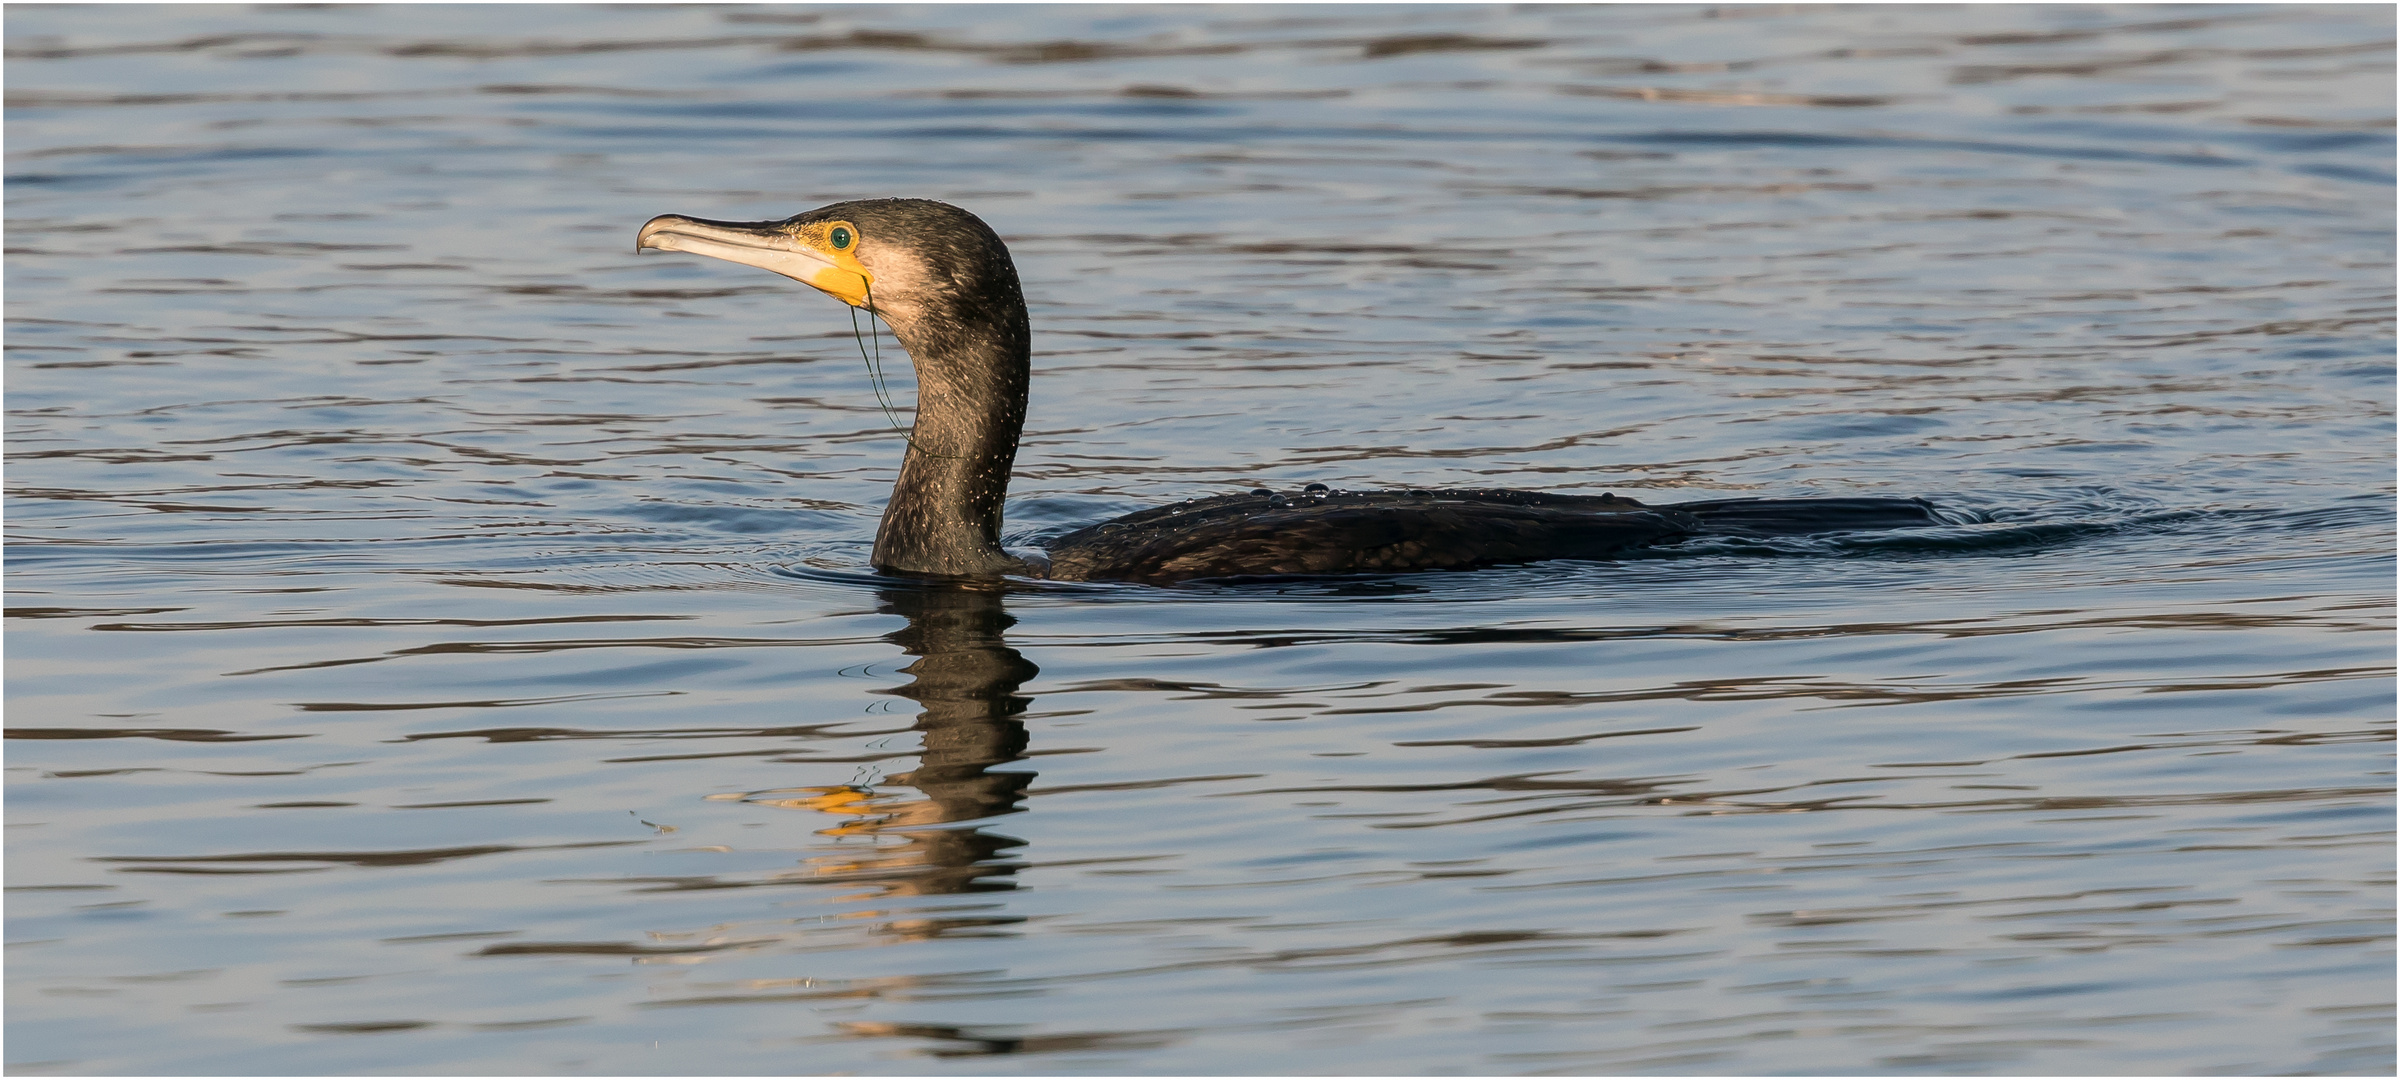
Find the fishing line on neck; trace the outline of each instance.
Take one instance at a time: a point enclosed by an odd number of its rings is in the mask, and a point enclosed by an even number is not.
[[[958,456],[932,452],[915,441],[913,428],[905,428],[899,423],[880,364],[880,332],[875,329],[871,283],[864,285],[866,303],[849,308],[854,338],[870,373],[870,380],[878,402],[895,431],[903,431],[907,444],[914,450],[934,457],[949,458]],[[857,317],[861,306],[869,311],[868,332],[862,332]],[[869,340],[873,341],[873,353],[869,352]]]
[[[857,316],[860,308],[853,306],[850,310],[854,338],[870,373],[870,381],[878,403],[895,430],[901,430],[880,365],[880,332],[874,332],[874,352],[870,357],[868,343],[860,328]],[[868,330],[874,330],[873,301],[870,283],[866,288],[866,306],[870,312]]]

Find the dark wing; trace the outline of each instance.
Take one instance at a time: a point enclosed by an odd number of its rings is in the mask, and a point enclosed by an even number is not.
[[[1064,580],[1132,580],[1157,582],[1246,575],[1303,575],[1448,569],[1559,558],[1595,558],[1694,531],[1694,519],[1614,497],[1566,496],[1527,492],[1438,491],[1434,492],[1345,492],[1292,496],[1227,495],[1145,511],[1060,537],[1049,545],[1052,577]]]

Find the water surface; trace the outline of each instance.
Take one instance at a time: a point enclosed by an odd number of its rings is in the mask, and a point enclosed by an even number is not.
[[[8,21],[8,1069],[29,1073],[2388,1073],[2392,1071],[2393,15],[2388,7],[155,8],[12,7]],[[864,558],[901,451],[840,305],[759,270],[629,248],[648,216],[779,217],[844,197],[946,198],[984,215],[1015,251],[1036,322],[1034,402],[1009,514],[1014,543],[1163,501],[1253,487],[1515,486],[1671,500],[1726,495],[1923,495],[1981,524],[1880,535],[1686,545],[1618,559],[1364,580],[934,589],[873,575]]]

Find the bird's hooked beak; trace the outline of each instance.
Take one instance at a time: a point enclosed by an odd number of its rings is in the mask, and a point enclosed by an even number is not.
[[[786,221],[735,222],[708,220],[670,214],[652,218],[642,226],[637,236],[636,253],[645,248],[688,252],[757,267],[797,280],[856,307],[872,309],[869,289],[874,276],[855,258],[855,231],[842,234],[842,242],[853,250],[835,250],[828,238],[827,223],[796,224]]]

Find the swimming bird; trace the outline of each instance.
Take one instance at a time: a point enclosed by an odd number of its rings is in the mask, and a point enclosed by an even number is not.
[[[1200,578],[1419,571],[1566,558],[1601,558],[1633,548],[1705,534],[1780,535],[1941,523],[1922,500],[1881,498],[1735,499],[1654,506],[1619,496],[1480,489],[1336,491],[1318,483],[1288,494],[1265,489],[1196,499],[1135,513],[1058,536],[1040,553],[1012,554],[999,543],[1003,504],[1028,403],[1032,338],[1020,281],[1006,246],[985,222],[962,208],[927,199],[881,198],[832,204],[781,220],[740,222],[661,214],[640,227],[635,250],[683,251],[758,267],[796,280],[882,319],[914,361],[918,377],[918,409],[870,557],[886,573],[971,578],[1019,575],[1063,580],[1169,582]]]

